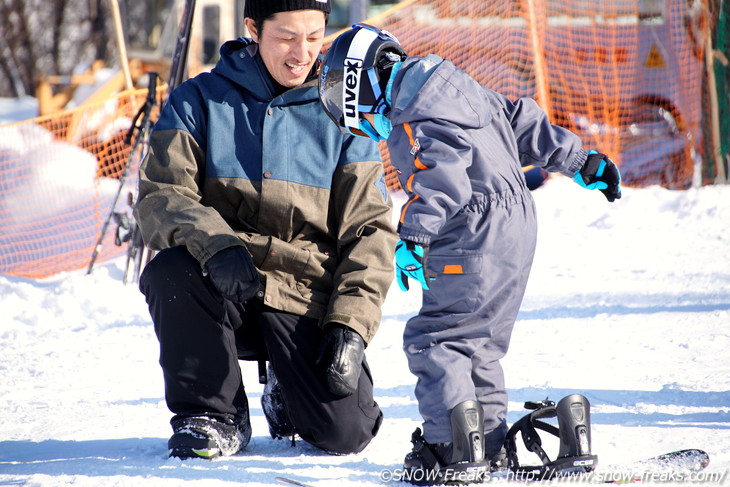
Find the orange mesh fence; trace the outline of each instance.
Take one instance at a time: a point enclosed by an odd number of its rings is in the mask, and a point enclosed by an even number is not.
[[[582,0],[407,0],[367,22],[392,32],[411,55],[437,54],[452,61],[486,86],[513,98],[528,96],[535,98],[554,121],[580,135],[586,148],[608,153],[620,166],[626,184],[637,186],[659,184],[672,188],[686,188],[692,184],[697,162],[701,162],[702,79],[705,38],[709,35],[707,0],[599,0],[593,3]],[[398,188],[398,183],[389,165],[387,151],[381,144],[390,188]]]
[[[144,105],[147,89],[124,92],[101,103],[0,127],[0,273],[32,278],[39,278],[88,266],[104,222],[109,214],[131,151],[131,146],[125,142],[125,137],[139,108]],[[124,250],[115,244],[116,225],[112,222],[109,227],[97,261],[120,255]],[[136,187],[138,161],[135,161],[125,186]]]
[[[672,188],[685,188],[697,182],[703,156],[702,107],[704,46],[709,33],[707,0],[560,0],[407,0],[367,22],[395,33],[410,55],[440,54],[474,76],[479,82],[512,98],[533,96],[549,114],[552,120],[580,134],[586,148],[608,153],[620,166],[626,184],[638,186],[660,184]],[[0,273],[35,278],[87,267],[117,191],[131,147],[123,141],[135,114],[145,101],[146,89],[118,94],[100,104],[0,127]],[[110,224],[98,262],[123,253],[123,249],[114,244],[115,226]],[[385,146],[381,144],[390,189],[399,188]],[[136,160],[128,182],[130,189],[137,185]]]

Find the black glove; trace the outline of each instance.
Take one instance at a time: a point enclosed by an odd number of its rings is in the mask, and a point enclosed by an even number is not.
[[[325,332],[319,350],[318,364],[325,368],[325,375],[328,389],[337,396],[344,397],[352,395],[358,388],[359,377],[361,372],[365,346],[364,341],[360,334],[345,325],[332,323],[325,325]]]
[[[610,202],[614,201],[621,198],[621,190],[620,186],[621,178],[619,169],[607,155],[591,151],[589,154],[583,167],[575,174],[574,179],[578,184],[588,189],[599,189]]]
[[[259,278],[257,270],[247,249],[241,246],[235,246],[224,249],[213,255],[204,266],[205,272],[209,277],[215,288],[227,299],[238,302],[244,302],[255,295],[259,286]]]

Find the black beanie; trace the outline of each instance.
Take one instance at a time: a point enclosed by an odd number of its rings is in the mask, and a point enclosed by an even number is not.
[[[245,0],[244,9],[244,17],[257,19],[266,18],[276,13],[281,12],[300,10],[307,10],[309,9],[322,11],[327,14],[331,12],[330,0]]]

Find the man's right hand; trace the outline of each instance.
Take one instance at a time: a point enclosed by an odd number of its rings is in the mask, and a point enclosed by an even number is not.
[[[319,348],[319,356],[317,362],[325,368],[327,387],[335,396],[344,397],[352,395],[357,389],[362,368],[362,363],[364,356],[365,344],[363,339],[359,333],[344,325],[336,323],[325,324],[323,339]]]
[[[259,285],[259,276],[250,254],[243,246],[235,246],[224,249],[213,255],[204,266],[206,272],[214,286],[226,299],[238,302],[243,302],[253,297],[257,292]]]

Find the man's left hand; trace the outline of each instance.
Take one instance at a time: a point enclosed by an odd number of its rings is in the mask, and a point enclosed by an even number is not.
[[[325,330],[319,351],[318,363],[325,368],[325,373],[328,389],[337,396],[344,397],[352,395],[357,389],[363,361],[365,345],[363,339],[359,333],[344,325],[336,323],[325,324]]]

